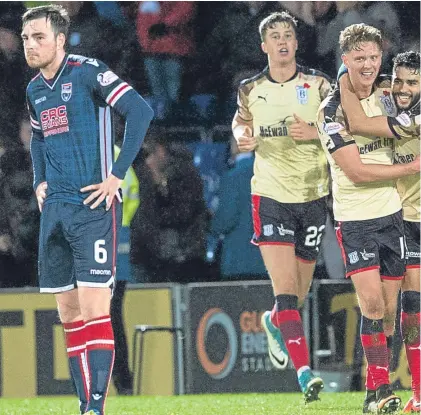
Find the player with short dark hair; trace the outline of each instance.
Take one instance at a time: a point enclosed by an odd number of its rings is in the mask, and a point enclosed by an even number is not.
[[[276,12],[269,15],[259,23],[259,32],[262,43],[266,41],[266,35],[269,29],[274,29],[279,24],[284,25],[289,27],[297,34],[297,20],[291,15],[285,11],[280,12]]]
[[[340,79],[341,97],[341,102],[347,116],[350,129],[357,134],[365,134],[395,137],[394,164],[407,164],[419,157],[420,151],[420,52],[408,51],[397,55],[394,60],[392,83],[392,91],[393,101],[387,101],[388,97],[384,96],[383,101],[388,103],[389,116],[367,117],[364,112],[349,80],[349,76],[345,75]],[[397,188],[402,201],[405,232],[405,241],[408,249],[405,275],[402,286],[401,301],[401,331],[406,350],[408,364],[412,377],[412,387],[413,395],[404,408],[403,413],[420,412],[420,273],[420,175],[413,175],[397,179]],[[388,312],[387,320],[394,326],[396,314],[396,307],[392,307]],[[396,105],[396,114],[392,104]]]
[[[51,29],[56,37],[62,34],[66,37],[68,33],[70,25],[70,18],[67,12],[64,8],[57,5],[52,5],[45,7],[43,6],[31,8],[27,11],[26,11],[22,17],[22,27],[26,26],[30,21],[41,18],[45,19],[50,22]]]
[[[393,140],[387,137],[351,134],[347,128],[341,102],[340,90],[336,88],[320,107],[318,128],[321,141],[331,167],[333,183],[334,213],[337,224],[337,237],[342,249],[347,277],[351,277],[357,294],[362,315],[361,326],[361,339],[367,362],[367,395],[362,412],[393,412],[399,409],[401,402],[390,387],[387,344],[385,332],[387,323],[384,319],[387,309],[394,308],[405,270],[405,255],[404,230],[400,198],[395,186],[395,179],[419,173],[419,165],[416,161],[403,165],[393,165]],[[340,41],[344,63],[348,69],[351,84],[368,116],[387,114],[391,89],[375,83],[382,60],[382,44],[380,30],[364,24],[354,24],[341,31]],[[393,325],[388,328],[393,332]]]
[[[39,259],[39,282],[41,291],[55,294],[66,337],[66,343],[72,377],[79,397],[81,413],[103,415],[114,358],[114,338],[110,318],[110,302],[116,267],[116,248],[121,221],[120,184],[139,150],[154,113],[142,98],[103,63],[93,58],[66,54],[64,48],[70,21],[66,10],[58,5],[46,5],[29,9],[23,16],[22,38],[26,60],[29,66],[40,71],[27,86],[27,101],[32,127],[31,151],[34,173],[34,186],[41,213]],[[112,115],[111,108],[118,112],[126,121],[124,141],[118,159],[114,162]]]
[[[331,88],[331,80],[321,72],[298,65],[295,58],[298,45],[296,34],[296,20],[286,12],[277,12],[266,17],[259,26],[262,50],[268,56],[268,67],[254,77],[243,81],[238,90],[238,108],[232,123],[233,133],[241,153],[255,150],[254,175],[251,182],[254,231],[252,242],[259,246],[265,265],[272,280],[275,302],[272,312],[268,311],[262,316],[262,324],[268,337],[269,356],[275,368],[284,369],[290,357],[297,372],[299,383],[306,402],[316,401],[323,386],[322,379],[314,375],[310,368],[310,359],[302,322],[298,309],[303,304],[310,287],[320,244],[327,217],[326,197],[329,193],[327,162],[320,144],[314,124],[318,107]]]

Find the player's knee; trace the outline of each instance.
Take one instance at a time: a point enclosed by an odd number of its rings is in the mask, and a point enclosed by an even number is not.
[[[84,321],[87,321],[101,317],[106,316],[110,314],[110,303],[106,302],[100,302],[96,303],[92,303],[81,305],[81,310],[82,316]]]
[[[63,323],[68,323],[81,320],[82,318],[81,312],[78,305],[58,304],[58,312],[60,320]]]
[[[414,291],[419,293],[420,291],[420,280],[419,271],[420,270],[416,269],[415,277],[412,269],[411,272],[407,272],[403,281],[402,286],[402,292],[409,291]]]
[[[111,290],[108,288],[102,288],[81,287],[79,290],[79,302],[81,311],[84,321],[91,320],[100,317],[106,316],[110,314],[111,296]]]

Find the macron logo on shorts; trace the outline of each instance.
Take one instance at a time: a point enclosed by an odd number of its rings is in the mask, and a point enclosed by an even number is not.
[[[90,271],[90,275],[106,275],[110,276],[112,275],[111,270],[103,270],[91,269]]]

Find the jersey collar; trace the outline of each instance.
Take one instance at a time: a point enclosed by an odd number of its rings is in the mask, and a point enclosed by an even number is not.
[[[400,113],[404,112],[411,116],[415,116],[420,113],[420,106],[421,100],[418,101],[418,102],[414,104],[411,108],[405,110],[401,110],[399,111]]]
[[[66,54],[60,66],[53,79],[51,80],[46,80],[41,72],[41,78],[46,86],[50,89],[53,90],[55,85],[60,77],[66,65],[70,55]]]
[[[296,70],[293,76],[287,80],[283,82],[279,82],[273,79],[270,75],[269,67],[267,65],[263,72],[265,72],[266,75],[269,81],[278,84],[284,84],[291,81],[295,78],[297,77],[298,73],[301,69],[301,68],[297,63],[296,66]]]

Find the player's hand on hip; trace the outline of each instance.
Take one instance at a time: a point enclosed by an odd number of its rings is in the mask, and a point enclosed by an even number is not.
[[[289,134],[294,140],[303,141],[312,140],[318,138],[316,127],[310,125],[305,121],[298,116],[299,115],[294,114],[295,122],[289,126]]]
[[[109,210],[112,204],[115,196],[121,201],[120,195],[117,190],[121,187],[122,180],[111,174],[110,176],[101,183],[97,184],[93,184],[85,187],[81,189],[81,192],[92,192],[84,201],[84,205],[88,205],[93,201],[95,202],[89,208],[94,209],[100,205],[106,199],[106,210]]]
[[[237,145],[240,152],[249,152],[255,150],[257,146],[257,139],[252,135],[252,131],[250,127],[245,127],[244,131],[242,135],[238,137],[236,137]]]
[[[44,201],[46,198],[46,194],[48,186],[48,183],[46,182],[42,182],[37,186],[36,191],[35,191],[39,209],[40,212],[42,212],[42,209]]]

